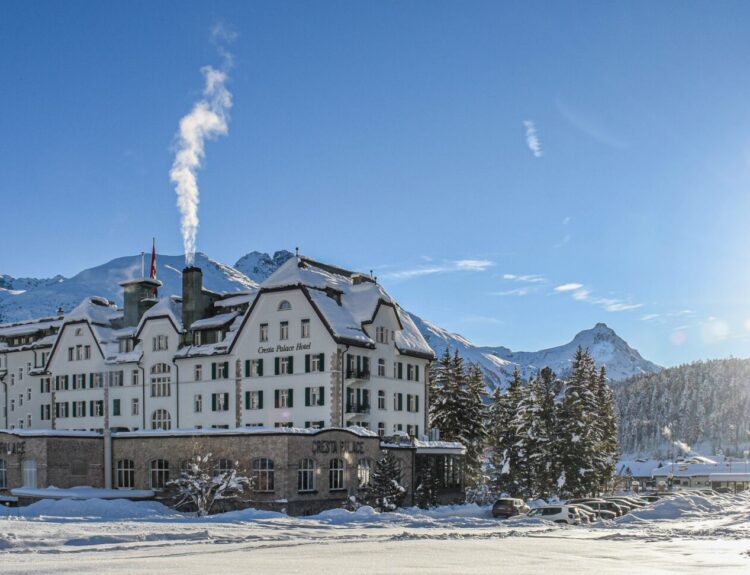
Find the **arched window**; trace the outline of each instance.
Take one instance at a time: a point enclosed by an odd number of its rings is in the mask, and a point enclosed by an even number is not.
[[[7,465],[5,459],[0,459],[0,489],[7,488]]]
[[[358,486],[363,487],[371,484],[371,480],[372,462],[369,458],[361,458],[358,462],[357,474],[358,478]]]
[[[233,469],[234,465],[232,460],[228,459],[220,459],[216,461],[213,472],[215,477],[222,476]]]
[[[163,409],[159,409],[154,411],[151,421],[151,428],[155,430],[159,429],[164,430],[171,430],[171,417],[168,411]]]
[[[253,466],[254,490],[257,492],[274,492],[274,464],[273,460],[266,458],[258,458],[253,461]]]
[[[161,459],[156,459],[151,461],[150,466],[150,487],[153,489],[160,489],[164,488],[169,480],[169,464],[167,460]]]
[[[329,467],[329,490],[340,490],[344,489],[344,461],[339,458],[334,458],[330,460]]]
[[[305,458],[300,461],[298,471],[298,492],[307,492],[314,491],[315,487],[315,463],[313,459]]]
[[[171,394],[171,374],[170,376],[171,369],[170,365],[165,363],[157,363],[151,367],[151,377],[150,381],[151,385],[151,397],[169,397]]]
[[[284,311],[291,310],[291,306],[290,302],[286,300],[282,300],[279,304],[278,309],[278,311]]]
[[[135,484],[135,470],[134,461],[127,459],[117,461],[116,469],[117,487],[122,488],[133,488]]]

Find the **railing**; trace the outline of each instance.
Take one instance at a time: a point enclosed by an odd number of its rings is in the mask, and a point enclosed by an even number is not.
[[[370,379],[370,371],[361,369],[348,369],[346,372],[346,379]]]
[[[346,414],[370,414],[370,404],[365,404],[347,403],[346,408]]]

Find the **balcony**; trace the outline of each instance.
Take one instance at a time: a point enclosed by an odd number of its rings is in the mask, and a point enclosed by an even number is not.
[[[346,408],[346,415],[368,415],[370,412],[370,405],[368,404],[347,403]]]
[[[370,380],[370,370],[358,369],[346,369],[346,380]]]

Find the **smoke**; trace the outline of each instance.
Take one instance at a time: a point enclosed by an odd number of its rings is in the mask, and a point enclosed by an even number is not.
[[[232,62],[231,55],[225,49],[219,47],[225,63],[220,70],[208,65],[201,69],[205,83],[202,97],[188,114],[180,120],[176,146],[176,154],[170,173],[170,179],[175,185],[177,201],[181,216],[181,227],[186,265],[193,265],[196,246],[196,238],[199,221],[198,215],[199,193],[196,173],[205,155],[205,141],[228,133],[228,113],[232,105],[232,95],[226,88],[227,72]],[[212,30],[212,38],[217,35]]]
[[[671,427],[666,426],[662,429],[662,433],[665,439],[671,441],[672,445],[678,449],[681,452],[687,456],[691,451],[691,447],[686,443],[682,441],[678,440],[673,440]]]

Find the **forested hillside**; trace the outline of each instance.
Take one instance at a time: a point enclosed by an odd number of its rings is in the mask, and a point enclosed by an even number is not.
[[[619,444],[621,453],[666,456],[690,449],[703,453],[724,453],[728,455],[741,455],[750,442],[750,360],[729,358],[721,360],[702,361],[663,370],[658,373],[638,376],[613,385],[616,397],[616,406],[619,422]]]

